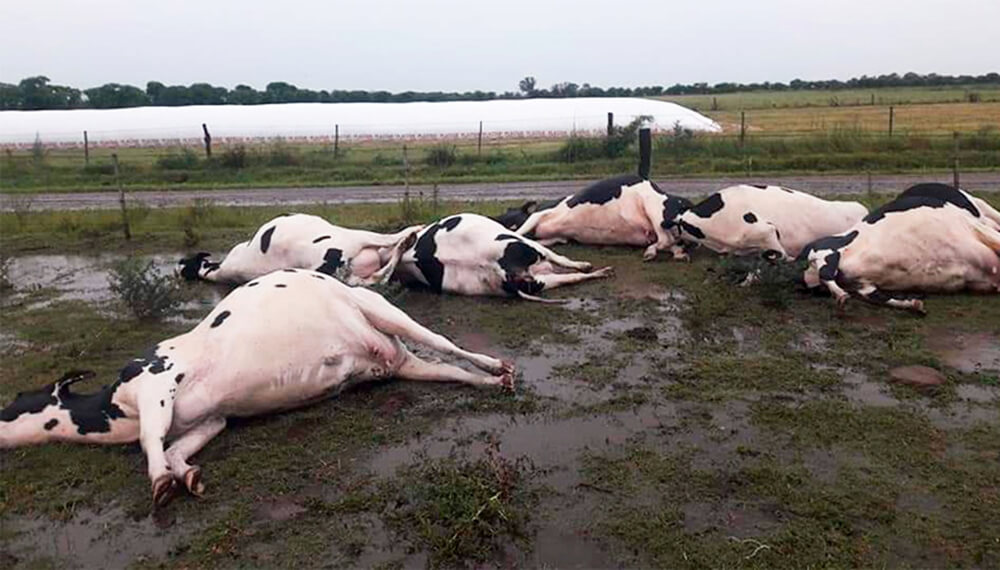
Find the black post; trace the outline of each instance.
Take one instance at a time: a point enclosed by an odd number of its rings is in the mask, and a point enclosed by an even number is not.
[[[85,166],[89,166],[89,145],[88,134],[85,129],[83,132],[84,141],[85,161]]]
[[[120,179],[120,171],[117,153],[112,153],[112,160],[115,178],[119,191],[119,199],[122,216],[123,229],[123,233],[126,240],[130,240],[131,236],[127,214],[123,184]]]
[[[888,136],[890,137],[893,135],[894,117],[894,107],[890,105],[889,109],[889,113]]]
[[[640,159],[638,171],[639,176],[645,180],[649,180],[651,167],[651,133],[650,128],[646,127],[639,130],[639,149]]]
[[[335,127],[334,153],[334,156],[337,157],[339,153],[339,124],[336,124]]]
[[[745,111],[741,111],[741,116],[740,139],[740,146],[743,147],[745,140]]]
[[[483,127],[483,123],[481,120],[479,123],[478,143],[477,150],[478,156],[482,157],[481,156],[482,147]]]
[[[613,112],[607,112],[607,137],[610,139],[613,135],[614,123]]]
[[[202,124],[204,135],[204,141],[206,154],[207,158],[211,158],[211,136],[208,129],[206,124],[204,123]]]
[[[959,166],[959,134],[957,131],[953,133],[953,145],[954,151],[953,168],[953,186],[956,188],[960,188]]]

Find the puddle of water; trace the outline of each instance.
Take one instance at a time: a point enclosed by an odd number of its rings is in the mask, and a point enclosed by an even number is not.
[[[980,386],[968,384],[961,384],[956,387],[956,393],[959,398],[971,402],[986,404],[995,402],[1000,394],[1000,388],[989,386]]]
[[[900,401],[892,395],[886,384],[872,381],[865,374],[846,367],[836,367],[818,364],[813,364],[812,368],[819,370],[832,371],[841,376],[844,382],[843,394],[852,403],[875,407],[894,407],[899,405]]]
[[[780,517],[774,508],[763,505],[759,507],[732,501],[720,502],[696,502],[684,504],[681,508],[684,518],[685,532],[699,534],[712,531],[739,538],[755,537],[767,534],[782,524]]]
[[[5,547],[10,555],[25,563],[38,558],[56,559],[56,567],[101,568],[121,568],[139,560],[161,559],[178,543],[184,540],[189,533],[179,519],[167,529],[159,529],[152,517],[134,520],[120,507],[111,507],[100,512],[80,511],[69,521],[57,522],[46,518],[30,517],[7,517],[3,522],[4,531],[14,535],[6,541]]]
[[[826,350],[828,346],[827,338],[823,334],[816,331],[807,331],[798,337],[796,342],[792,342],[792,348],[804,352],[822,352]]]
[[[988,333],[958,333],[954,331],[942,330],[930,334],[928,340],[928,347],[947,365],[964,373],[987,373],[1000,374],[1000,338]]]

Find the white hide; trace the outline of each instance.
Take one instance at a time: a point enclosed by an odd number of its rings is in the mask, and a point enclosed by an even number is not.
[[[701,244],[716,252],[743,255],[772,251],[787,259],[796,257],[804,247],[818,238],[841,233],[860,221],[869,212],[861,203],[825,200],[806,193],[778,186],[759,187],[748,185],[736,185],[719,191],[681,215],[679,220],[683,239]],[[719,198],[722,203],[721,208],[704,216],[711,208],[705,208]],[[690,229],[693,226],[705,236],[700,237]]]

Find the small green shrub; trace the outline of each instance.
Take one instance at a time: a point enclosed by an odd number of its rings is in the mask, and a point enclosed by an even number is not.
[[[241,169],[246,167],[248,163],[247,156],[247,150],[244,144],[239,144],[226,148],[219,158],[219,164],[225,168],[236,169]]]
[[[635,143],[639,129],[653,118],[649,116],[642,115],[637,117],[627,125],[620,127],[613,127],[611,135],[601,138],[591,138],[572,135],[556,153],[555,158],[560,161],[569,163],[604,158],[615,158],[623,156],[629,148]]]
[[[267,152],[266,161],[269,166],[295,166],[300,164],[300,158],[295,152],[282,141],[278,140],[271,145]]]
[[[167,155],[159,157],[156,162],[157,167],[164,170],[190,170],[198,167],[199,163],[199,158],[190,148],[182,148],[178,151],[172,149]]]
[[[109,288],[132,313],[139,320],[159,320],[174,313],[181,302],[177,281],[172,277],[161,274],[152,260],[144,262],[138,258],[130,257],[114,264],[109,273]]]
[[[428,165],[440,168],[445,168],[453,165],[458,158],[456,146],[445,143],[441,143],[430,147],[424,160]]]
[[[803,262],[768,261],[759,256],[729,256],[721,258],[719,264],[721,278],[733,285],[744,285],[757,296],[763,306],[781,309],[787,308],[798,281],[802,276],[807,264]]]

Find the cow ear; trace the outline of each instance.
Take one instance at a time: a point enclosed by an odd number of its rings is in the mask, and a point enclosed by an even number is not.
[[[536,201],[529,201],[522,206],[522,211],[527,214],[533,214],[537,209],[538,205]]]

